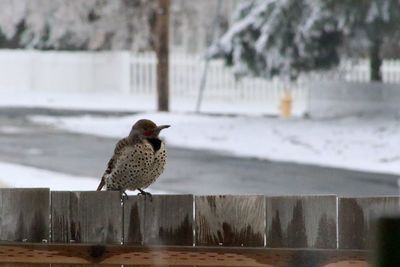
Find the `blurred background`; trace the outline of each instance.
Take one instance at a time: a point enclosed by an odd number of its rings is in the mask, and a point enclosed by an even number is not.
[[[396,0],[348,1],[320,0],[114,0],[0,0],[0,186],[5,187],[49,187],[54,190],[95,190],[118,139],[126,136],[134,122],[142,118],[152,119],[158,124],[173,125],[161,136],[167,141],[169,158],[165,172],[149,190],[154,193],[231,194],[336,194],[343,196],[398,195],[398,178],[400,171],[400,2]]]

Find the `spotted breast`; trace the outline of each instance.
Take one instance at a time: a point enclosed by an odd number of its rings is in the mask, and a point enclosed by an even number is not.
[[[129,139],[125,139],[121,145],[117,144],[116,150],[118,156],[115,160],[115,164],[110,172],[104,176],[107,190],[135,190],[139,188],[142,189],[146,188],[156,180],[164,170],[167,155],[164,142],[159,139],[158,146],[155,146],[151,140],[144,139],[139,142],[129,142]]]

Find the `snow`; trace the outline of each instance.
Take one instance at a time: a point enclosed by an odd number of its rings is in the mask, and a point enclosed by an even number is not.
[[[168,145],[185,148],[213,150],[231,154],[240,157],[253,157],[263,159],[313,164],[367,171],[400,174],[400,143],[398,139],[400,132],[400,118],[394,116],[358,117],[325,120],[291,119],[287,120],[257,116],[212,116],[181,113],[163,113],[149,112],[131,116],[117,117],[84,116],[74,117],[64,117],[34,116],[29,118],[34,122],[47,124],[73,132],[117,138],[123,137],[127,135],[133,123],[139,119],[146,118],[153,120],[158,124],[169,124],[173,126],[162,133],[162,137],[166,139]]]
[[[39,169],[37,168],[2,162],[0,162],[0,167],[1,171],[0,176],[0,182],[10,187],[32,187],[49,188],[52,190],[96,190],[98,183],[96,179],[89,177],[81,177],[69,175],[62,173]]]
[[[51,190],[76,191],[92,191],[96,189],[99,182],[98,178],[78,176],[70,175],[58,172],[40,169],[33,167],[9,163],[0,162],[0,187],[13,187],[36,188],[50,188]],[[156,194],[167,194],[167,192],[148,189],[147,191]],[[129,194],[136,194],[133,192],[126,192]]]
[[[44,108],[95,111],[121,111],[125,112],[156,111],[156,100],[154,95],[126,94],[116,94],[93,92],[86,93],[82,92],[44,92],[34,91],[16,92],[7,91],[1,92],[0,103],[0,107]],[[270,99],[261,98],[250,101],[246,99],[242,101],[228,98],[219,98],[213,99],[205,97],[201,107],[201,112],[224,114],[244,114],[249,115],[272,114],[277,114],[279,103],[275,103]],[[170,100],[171,111],[180,112],[194,112],[195,110],[197,97],[174,96]],[[300,101],[294,103],[293,110],[294,115],[298,115],[304,113],[304,101]]]
[[[24,22],[25,29],[20,36],[20,45],[30,48],[54,47],[59,48],[77,48],[86,47],[91,50],[104,49],[131,49],[136,50],[149,48],[150,26],[148,22],[154,8],[154,2],[144,1],[113,1],[89,0],[78,0],[66,2],[62,0],[22,0],[16,1],[0,0],[0,27],[9,40],[17,33],[18,25]]]
[[[331,1],[315,0],[294,1],[280,0],[247,0],[240,5],[235,15],[233,25],[211,47],[208,52],[209,57],[223,58],[232,66],[236,74],[240,76],[253,76],[268,77],[281,76],[295,78],[302,72],[330,69],[337,66],[339,59],[344,59],[348,56],[353,56],[357,54],[361,57],[365,56],[371,44],[375,40],[385,39],[385,36],[398,36],[399,1],[391,0],[354,2],[350,1],[337,1],[334,6]]]
[[[0,126],[0,134],[16,134],[23,133],[29,131],[26,129],[21,127],[9,126]]]

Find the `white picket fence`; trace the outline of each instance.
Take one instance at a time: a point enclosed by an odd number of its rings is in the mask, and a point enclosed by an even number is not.
[[[356,60],[348,60],[341,63],[337,71],[338,78],[336,79],[341,80],[359,82],[370,82],[370,67],[368,59],[358,59]],[[381,68],[382,74],[382,79],[384,83],[400,83],[400,60],[388,59],[389,60],[384,60]]]
[[[210,61],[208,70],[204,96],[205,100],[216,99],[224,99],[237,102],[250,103],[255,101],[261,103],[270,109],[275,109],[277,113],[282,98],[285,94],[287,90],[290,90],[293,100],[295,111],[293,112],[300,114],[307,110],[308,92],[307,80],[310,79],[340,80],[358,82],[370,82],[369,60],[361,60],[348,60],[341,63],[338,69],[322,74],[313,75],[302,79],[294,84],[285,83],[278,79],[268,80],[252,77],[244,78],[236,80],[232,70],[224,64],[223,60],[214,60]],[[205,61],[200,55],[178,54],[170,54],[170,93],[172,97],[186,97],[195,98],[198,96],[201,77],[203,73]],[[131,93],[155,94],[156,86],[156,57],[154,53],[140,53],[131,55]],[[383,81],[387,83],[400,83],[400,60],[384,60],[382,68],[382,73]]]
[[[237,80],[234,75],[231,69],[224,64],[223,60],[211,60],[209,64],[204,95],[204,101],[223,99],[229,101],[248,103],[255,102],[262,103],[268,109],[274,109],[276,113],[281,100],[285,94],[286,90],[290,90],[293,98],[296,99],[296,104],[297,113],[302,113],[306,106],[307,94],[306,88],[302,82],[294,84],[286,84],[278,79],[268,80],[252,77]],[[173,97],[180,97],[197,98],[199,93],[200,83],[204,69],[205,61],[200,55],[178,54],[172,54],[170,57],[170,95]],[[155,54],[151,53],[140,53],[138,54],[132,54],[131,63],[131,92],[143,94],[155,94],[156,86],[156,64],[157,60]]]
[[[42,92],[109,93],[156,96],[156,57],[154,53],[131,53],[126,51],[112,52],[67,52],[12,50],[0,50],[0,92]],[[309,107],[309,81],[340,81],[369,82],[369,65],[367,60],[349,61],[343,62],[337,70],[322,74],[311,75],[294,84],[285,83],[278,79],[268,80],[252,77],[248,77],[236,80],[231,68],[225,66],[223,60],[211,60],[209,66],[204,96],[204,105],[209,104],[208,110],[217,111],[220,104],[225,104],[224,110],[228,108],[234,113],[241,109],[245,111],[257,108],[258,113],[278,114],[281,101],[286,92],[290,90],[293,101],[293,113],[297,115],[305,114]],[[205,60],[199,55],[178,54],[172,53],[170,57],[170,94],[172,102],[182,98],[189,110],[193,110],[198,96],[201,78],[204,70]],[[385,83],[400,84],[400,60],[385,60],[382,67],[382,76]]]

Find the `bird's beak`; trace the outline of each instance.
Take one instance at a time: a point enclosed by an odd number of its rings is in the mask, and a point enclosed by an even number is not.
[[[157,130],[160,131],[162,130],[170,127],[170,125],[161,125],[157,127]]]

